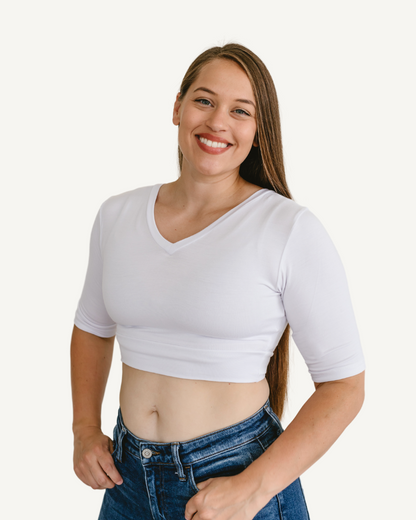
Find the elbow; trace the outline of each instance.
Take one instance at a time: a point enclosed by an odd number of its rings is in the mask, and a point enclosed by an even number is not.
[[[352,418],[353,420],[358,414],[363,406],[365,398],[365,371],[355,376],[346,379],[343,381],[347,382],[349,390],[348,395],[349,406]]]
[[[358,388],[357,391],[357,415],[363,406],[365,398],[365,371],[364,371],[360,374],[358,374],[360,383]]]
[[[362,373],[343,379],[322,383],[315,383],[316,389],[325,393],[328,392],[334,400],[334,406],[343,410],[343,416],[350,422],[358,415],[363,405],[365,397],[365,372],[363,371]]]

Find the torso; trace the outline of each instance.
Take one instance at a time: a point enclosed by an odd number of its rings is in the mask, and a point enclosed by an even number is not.
[[[241,421],[253,414],[264,405],[269,396],[269,386],[266,379],[255,383],[230,383],[176,378],[135,369],[123,364],[123,375],[120,396],[120,405],[125,425],[132,433],[141,438],[157,442],[187,441],[199,436],[221,429]],[[155,220],[159,231],[164,238],[173,243],[199,232],[261,188],[246,182],[236,198],[226,207],[218,208],[195,218],[190,218],[163,201],[163,189],[168,184],[162,187],[155,205]]]
[[[256,383],[228,383],[176,378],[135,369],[123,364],[123,376],[120,397],[120,405],[125,425],[132,433],[141,438],[157,442],[186,441],[231,425],[241,421],[253,414],[264,405],[269,396],[269,386],[266,379]]]

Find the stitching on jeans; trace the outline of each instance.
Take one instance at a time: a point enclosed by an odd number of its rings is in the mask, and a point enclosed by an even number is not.
[[[264,452],[265,450],[266,452],[266,449],[260,440],[260,438],[257,439],[260,445]]]
[[[259,441],[259,437],[260,438],[273,426],[269,425],[258,435],[242,443],[235,445],[202,458],[192,461],[192,465],[198,463],[214,457],[221,454],[248,444],[255,441]],[[150,458],[148,462],[142,464],[145,465],[152,464],[155,465],[174,465],[174,463],[153,462]],[[131,451],[128,447],[124,446],[124,450],[130,454],[134,458],[141,461],[141,458]]]
[[[257,436],[252,438],[247,441],[230,447],[220,451],[218,451],[213,454],[193,461],[192,464],[195,464],[217,456],[223,453],[229,452],[230,451],[234,449],[236,449],[253,442],[257,440],[258,441],[261,436],[271,428],[269,425],[266,429]]]
[[[265,409],[269,416],[274,422],[278,427],[281,433],[283,433],[284,430],[279,418],[273,411],[272,409],[268,410],[266,407]]]
[[[194,461],[191,463],[195,463],[217,455],[238,447],[243,446],[247,444],[256,440],[269,430],[273,425],[269,425],[256,436],[242,443],[232,446],[214,454]],[[130,450],[128,446],[123,446],[123,450],[127,451],[131,455],[136,459],[141,460],[140,456],[138,456]],[[152,452],[155,454],[159,454],[161,452]],[[186,442],[193,442],[191,441],[187,441],[181,444],[186,444]],[[165,444],[173,444],[171,443],[163,443]],[[136,447],[137,451],[140,450]],[[157,443],[151,443],[154,444],[159,444]],[[128,434],[130,432],[127,432],[127,436]]]
[[[152,502],[151,501],[150,494],[148,486],[147,477],[146,473],[145,471],[144,478],[145,484],[148,497],[149,507],[153,520],[156,520],[154,515],[153,512]]]
[[[275,496],[277,502],[278,508],[280,519],[283,519],[283,516],[281,506],[279,495],[278,494],[276,495]]]

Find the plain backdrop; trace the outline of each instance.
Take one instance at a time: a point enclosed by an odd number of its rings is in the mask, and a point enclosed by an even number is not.
[[[415,486],[415,336],[415,130],[416,108],[414,5],[413,1],[254,1],[200,2],[181,0],[175,2],[16,0],[0,4],[0,140],[2,253],[1,280],[3,346],[1,358],[2,519],[97,519],[103,493],[85,487],[73,474],[69,361],[69,342],[76,307],[84,280],[92,222],[100,204],[109,196],[141,186],[172,181],[177,178],[177,129],[171,122],[173,103],[182,78],[191,61],[206,48],[230,42],[243,43],[260,56],[274,77],[280,103],[285,161],[289,185],[297,202],[312,209],[328,230],[344,262],[367,363],[367,394],[363,410],[330,451],[302,477],[312,520],[355,520],[410,518],[414,511],[412,492]],[[287,425],[314,389],[303,361],[293,345],[289,404],[282,422]],[[110,436],[117,412],[120,372],[118,345],[103,408],[103,428]]]

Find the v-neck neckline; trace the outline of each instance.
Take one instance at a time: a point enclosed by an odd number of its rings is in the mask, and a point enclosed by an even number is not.
[[[267,188],[263,188],[257,191],[220,217],[200,231],[190,236],[173,243],[164,238],[158,230],[155,220],[155,203],[160,189],[163,183],[161,183],[153,186],[150,192],[147,209],[147,219],[149,228],[152,236],[158,245],[164,249],[167,253],[171,254],[183,247],[190,244],[206,235],[223,221],[236,212],[240,208],[261,194],[267,191]]]

